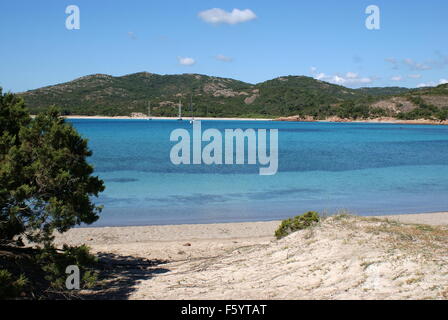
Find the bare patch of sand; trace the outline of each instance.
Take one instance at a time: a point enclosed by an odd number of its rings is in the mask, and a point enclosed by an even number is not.
[[[380,216],[380,218],[385,218],[398,221],[404,223],[424,224],[431,225],[448,225],[448,212],[440,212],[436,213],[432,213],[412,214],[397,215],[387,216]]]
[[[85,241],[98,255],[109,256],[111,279],[103,291],[94,293],[104,298],[145,299],[448,299],[448,226],[405,224],[392,219],[358,217],[341,215],[328,218],[312,228],[294,233],[278,241],[272,235],[279,222],[269,222],[184,226],[158,226],[122,228],[76,229],[71,231],[71,235],[58,236],[58,243],[68,242],[78,244],[84,241],[86,236],[92,237],[90,241]],[[437,222],[435,216],[445,221],[447,214],[433,214],[431,222]],[[419,223],[424,219],[416,215],[410,215]],[[106,239],[105,234],[117,238]],[[169,232],[171,227],[177,231]]]

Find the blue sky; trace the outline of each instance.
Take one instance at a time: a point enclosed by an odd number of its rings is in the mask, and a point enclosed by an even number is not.
[[[116,76],[143,71],[161,74],[196,73],[232,78],[255,83],[285,75],[305,75],[351,87],[374,86],[407,86],[436,85],[448,80],[448,0],[415,0],[411,1],[385,0],[319,0],[307,1],[291,0],[271,1],[193,0],[189,1],[155,0],[102,1],[98,0],[3,1],[0,12],[0,85],[6,90],[17,92],[68,81],[87,74],[104,73]],[[370,5],[376,5],[380,8],[381,30],[367,30],[365,8]],[[65,23],[67,16],[65,10],[68,5],[77,5],[80,10],[80,30],[66,30]],[[233,9],[242,10],[232,14]],[[214,8],[222,10],[207,11]]]

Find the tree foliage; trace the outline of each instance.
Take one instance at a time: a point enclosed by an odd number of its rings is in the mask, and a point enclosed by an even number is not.
[[[23,99],[11,93],[3,94],[0,87],[0,124],[1,128],[0,141],[0,244],[15,241],[21,242],[21,237],[25,235],[30,241],[47,243],[51,241],[53,230],[63,232],[76,225],[83,223],[90,224],[97,220],[101,209],[92,202],[91,197],[96,196],[105,189],[103,183],[98,177],[92,176],[93,168],[86,160],[92,153],[87,146],[87,140],[83,139],[72,126],[64,121],[54,107],[34,118],[30,116],[25,108]]]

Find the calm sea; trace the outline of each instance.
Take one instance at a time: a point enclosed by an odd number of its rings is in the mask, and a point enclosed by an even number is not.
[[[427,212],[448,210],[448,126],[335,123],[306,123],[255,121],[202,121],[202,129],[215,128],[219,130],[239,128],[268,129],[279,129],[279,172],[271,177],[258,175],[259,166],[249,165],[173,165],[170,160],[170,150],[175,143],[170,141],[170,134],[174,129],[181,128],[191,130],[192,126],[188,121],[165,120],[69,120],[88,141],[94,155],[89,159],[95,168],[95,172],[105,181],[106,190],[95,202],[105,205],[97,226],[230,222],[271,220],[280,219],[312,210],[331,214],[343,209],[359,215],[373,215]]]

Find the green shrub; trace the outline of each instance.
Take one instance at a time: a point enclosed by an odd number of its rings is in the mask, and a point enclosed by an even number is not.
[[[27,286],[28,282],[27,278],[23,275],[20,275],[16,280],[13,276],[9,271],[4,269],[0,269],[0,300],[8,299],[12,299],[18,297],[22,291]]]
[[[62,250],[58,249],[51,245],[40,248],[3,247],[0,251],[0,300],[7,299],[68,299],[77,298],[78,292],[69,290],[66,290],[66,278],[67,280],[66,268],[71,265],[78,266],[80,273],[80,289],[88,289],[98,285],[98,279],[99,271],[97,263],[98,259],[89,252],[89,248],[84,245],[77,247],[73,247],[64,245]]]
[[[303,214],[295,217],[284,220],[282,222],[278,229],[275,232],[275,236],[279,239],[284,237],[295,231],[305,229],[319,222],[320,218],[318,213],[313,211],[308,212]]]
[[[91,288],[96,284],[97,274],[93,269],[97,262],[97,258],[89,253],[89,247],[82,245],[78,247],[73,247],[64,245],[62,254],[60,253],[53,247],[48,247],[42,250],[42,252],[37,256],[37,261],[41,266],[42,270],[46,273],[45,279],[50,282],[51,287],[58,289],[65,289],[65,282],[67,275],[65,271],[68,265],[77,265],[79,268],[82,276],[81,281],[82,288]]]

